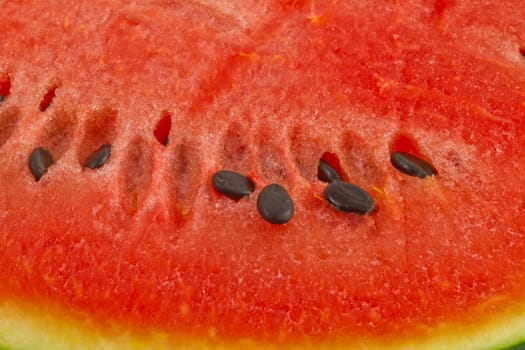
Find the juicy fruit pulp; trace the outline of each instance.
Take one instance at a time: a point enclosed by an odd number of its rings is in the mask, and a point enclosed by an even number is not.
[[[1,3],[0,84],[0,219],[0,273],[3,277],[0,298],[45,306],[59,304],[62,309],[90,316],[99,323],[114,322],[127,326],[230,342],[246,338],[262,343],[342,342],[350,344],[431,337],[440,324],[452,324],[447,333],[490,317],[506,318],[508,308],[524,304],[525,268],[525,191],[518,177],[524,164],[525,64],[522,52],[524,2],[387,1],[242,1],[153,1],[141,4],[98,1]],[[377,204],[372,214],[358,215],[336,211],[322,198],[327,185],[316,178],[319,160],[328,153],[341,178],[366,190]],[[284,225],[272,225],[258,215],[256,201],[261,190],[272,183],[284,187],[293,201],[293,217]],[[222,168],[248,175],[256,187],[253,194],[236,201],[213,190],[210,177]],[[390,155],[397,151],[412,154],[434,166],[439,174],[421,179],[400,173],[390,162]],[[46,147],[55,161],[36,182],[28,166],[29,155],[36,147]],[[85,169],[86,161],[104,145],[111,145],[111,155],[97,167]]]

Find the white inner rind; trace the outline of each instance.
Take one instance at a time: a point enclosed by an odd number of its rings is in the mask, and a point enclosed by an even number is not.
[[[151,332],[146,335],[138,335],[117,326],[105,330],[88,320],[80,321],[49,310],[10,302],[5,302],[0,305],[0,347],[12,350],[52,349],[61,350],[81,350],[95,349],[99,350],[128,349],[212,349],[220,350],[229,349],[283,349],[282,344],[260,344],[252,340],[241,340],[234,343],[221,343],[220,340],[191,338],[183,335],[178,336],[159,332]],[[452,349],[473,350],[498,349],[525,342],[525,303],[510,310],[475,324],[443,324],[427,330],[428,336],[393,341],[386,344],[384,340],[380,341],[351,339],[337,343],[315,344],[304,343],[295,345],[289,345],[289,349],[394,349],[412,350],[433,349]]]

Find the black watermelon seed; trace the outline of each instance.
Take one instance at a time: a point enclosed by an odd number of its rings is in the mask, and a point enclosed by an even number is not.
[[[350,212],[363,215],[371,212],[375,210],[375,202],[367,192],[358,186],[342,181],[337,181],[330,184],[325,188],[324,195],[325,199],[336,209],[345,212]]]
[[[340,180],[340,176],[335,169],[322,159],[321,159],[318,166],[318,171],[317,176],[319,180],[329,183]]]
[[[413,155],[403,152],[393,152],[391,155],[391,162],[395,168],[404,173],[408,175],[417,177],[422,178],[429,176],[435,175],[437,173],[434,169],[430,164],[423,160]]]
[[[3,102],[4,98],[4,96],[0,94],[0,104]]]
[[[294,205],[287,191],[280,184],[270,184],[263,188],[259,194],[257,200],[257,209],[262,218],[272,224],[283,224],[289,221],[292,217],[294,213]]]
[[[233,199],[239,199],[250,194],[254,191],[255,187],[254,183],[244,175],[231,171],[226,170],[222,170],[215,173],[212,177],[212,185],[218,192],[227,196]]]
[[[106,163],[110,156],[111,148],[112,147],[108,144],[104,144],[92,153],[86,160],[83,165],[84,168],[96,169],[101,167]]]
[[[32,152],[29,158],[29,167],[32,174],[36,181],[39,181],[41,177],[45,174],[48,169],[54,162],[53,158],[50,152],[46,149],[42,147],[36,147]]]

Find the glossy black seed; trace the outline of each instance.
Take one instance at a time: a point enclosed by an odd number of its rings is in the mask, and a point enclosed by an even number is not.
[[[272,224],[283,224],[289,221],[292,217],[294,213],[294,205],[287,191],[280,184],[270,184],[262,189],[257,198],[257,209],[262,218]]]
[[[413,155],[403,152],[393,152],[391,155],[391,162],[395,168],[404,173],[408,175],[423,178],[427,176],[431,176],[436,174],[435,170],[430,164],[423,160]]]
[[[46,149],[42,147],[36,147],[32,152],[29,158],[29,167],[32,174],[36,181],[39,181],[41,177],[45,174],[48,169],[54,162],[53,158],[50,152]]]
[[[0,94],[0,104],[3,102],[4,98],[4,96]]]
[[[329,183],[340,180],[340,176],[335,169],[322,159],[321,159],[318,166],[318,171],[317,176],[319,180]]]
[[[363,215],[371,212],[375,210],[375,202],[367,192],[358,186],[342,181],[337,181],[330,184],[325,188],[324,195],[325,199],[336,209],[345,212],[350,212]]]
[[[212,177],[212,185],[218,192],[227,196],[233,199],[239,199],[250,194],[254,191],[255,187],[254,183],[244,175],[232,171],[222,170],[215,173]]]
[[[111,150],[111,146],[108,144],[104,144],[92,153],[86,160],[83,165],[84,168],[89,168],[94,169],[102,167],[107,161],[109,158]]]

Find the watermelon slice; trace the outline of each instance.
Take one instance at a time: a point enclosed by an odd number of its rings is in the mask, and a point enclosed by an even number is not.
[[[421,0],[397,1],[206,0],[184,1],[56,1],[1,1],[0,6],[0,240],[0,345],[8,349],[171,349],[175,348],[450,349],[495,349],[525,341],[525,193],[522,176],[525,159],[525,2]]]

